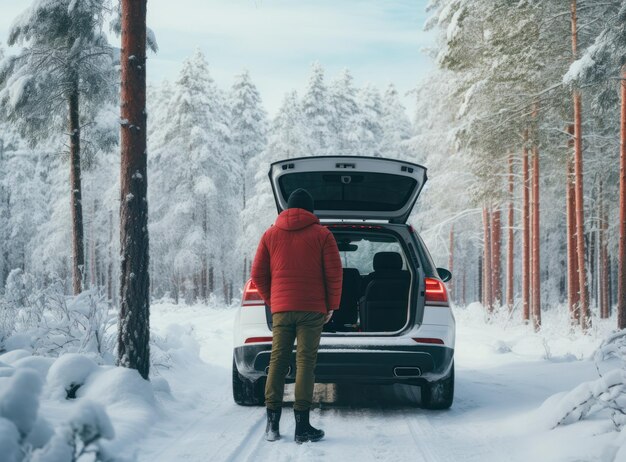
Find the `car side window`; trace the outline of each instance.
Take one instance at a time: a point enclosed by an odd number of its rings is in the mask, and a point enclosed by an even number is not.
[[[374,255],[379,252],[394,252],[399,253],[402,257],[403,264],[402,269],[407,270],[406,258],[401,245],[397,242],[389,243],[373,242],[364,239],[353,243],[358,246],[358,250],[347,252],[341,252],[342,261],[344,268],[356,268],[361,275],[369,274],[374,271],[373,264]]]

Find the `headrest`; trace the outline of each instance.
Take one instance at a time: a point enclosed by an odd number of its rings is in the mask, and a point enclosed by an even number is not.
[[[356,278],[360,279],[360,273],[358,269],[354,268],[343,268],[343,278],[346,279],[353,278],[351,279],[356,279]]]
[[[401,270],[403,264],[401,255],[396,252],[379,252],[374,255],[373,265],[374,271],[389,270]]]

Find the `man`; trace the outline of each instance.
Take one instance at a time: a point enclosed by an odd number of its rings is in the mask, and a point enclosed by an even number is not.
[[[274,225],[265,232],[260,242],[252,267],[251,278],[265,302],[271,307],[273,328],[273,343],[265,394],[267,413],[267,424],[265,436],[268,441],[280,439],[279,428],[285,380],[295,341],[297,338],[294,416],[296,421],[295,440],[298,444],[309,441],[315,442],[323,438],[325,432],[310,426],[309,417],[315,379],[314,372],[323,325],[331,319],[333,311],[339,308],[342,284],[342,266],[337,244],[331,232],[320,224],[319,220],[314,214],[314,202],[312,197],[305,189],[297,189],[288,198],[288,209],[280,213]]]

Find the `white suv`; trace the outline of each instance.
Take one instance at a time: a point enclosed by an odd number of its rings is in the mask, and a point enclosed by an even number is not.
[[[271,164],[269,175],[279,213],[287,208],[287,199],[293,190],[304,187],[315,199],[315,213],[334,235],[341,253],[344,270],[341,304],[322,334],[315,373],[318,383],[366,383],[387,384],[400,383],[420,386],[423,408],[442,409],[451,407],[454,393],[454,362],[455,322],[444,283],[452,277],[449,271],[435,266],[421,238],[406,221],[427,179],[425,167],[413,163],[380,158],[352,156],[322,156],[290,159]],[[252,283],[248,281],[243,289],[242,304],[235,319],[232,385],[235,403],[242,405],[262,405],[264,401],[264,386],[270,360],[272,337],[272,321],[270,308],[266,306]],[[287,376],[287,383],[295,380],[295,351]]]

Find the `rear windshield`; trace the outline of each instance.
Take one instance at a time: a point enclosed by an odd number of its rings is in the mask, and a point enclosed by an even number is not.
[[[391,252],[398,253],[402,258],[402,270],[408,270],[405,254],[402,246],[393,235],[378,233],[368,233],[346,232],[332,230],[338,245],[342,259],[342,264],[344,268],[356,268],[362,276],[374,272],[373,262],[375,254],[381,252]]]
[[[358,173],[304,172],[300,173],[290,173],[279,177],[279,186],[283,197],[288,198],[293,191],[299,188],[304,188],[311,193],[315,201],[315,208],[319,210],[383,211],[396,211],[405,206],[416,186],[417,182],[414,178],[406,176],[381,173],[362,172]]]

